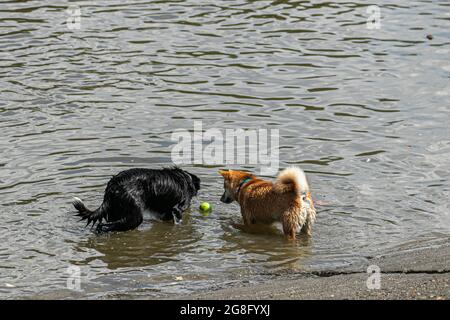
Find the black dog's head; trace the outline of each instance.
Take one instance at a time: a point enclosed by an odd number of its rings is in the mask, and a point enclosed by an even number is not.
[[[194,195],[195,197],[200,189],[200,179],[195,175],[188,172],[187,172],[191,178],[193,186],[194,186],[195,193]]]

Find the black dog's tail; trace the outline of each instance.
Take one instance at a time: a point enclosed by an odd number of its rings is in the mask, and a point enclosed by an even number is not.
[[[82,200],[76,197],[74,197],[74,201],[72,203],[75,208],[78,212],[77,216],[81,216],[81,221],[87,219],[87,223],[86,227],[92,222],[94,226],[97,221],[101,222],[102,220],[105,216],[105,212],[103,204],[97,209],[93,211],[87,209]]]

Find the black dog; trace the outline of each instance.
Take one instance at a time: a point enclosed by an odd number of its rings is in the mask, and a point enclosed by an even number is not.
[[[160,170],[139,168],[122,171],[109,181],[106,188],[103,202],[99,208],[93,211],[88,210],[80,199],[76,198],[73,204],[82,220],[87,219],[87,226],[92,222],[94,226],[98,220],[97,231],[101,232],[114,231],[123,231],[136,228],[142,223],[144,214],[150,214],[155,218],[165,221],[172,220],[176,223],[181,220],[183,212],[189,207],[192,197],[196,196],[200,186],[200,179],[191,173],[175,167],[176,168],[165,168]],[[101,223],[104,218],[108,223]]]

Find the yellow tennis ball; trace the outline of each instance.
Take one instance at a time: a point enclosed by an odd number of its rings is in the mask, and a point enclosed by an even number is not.
[[[207,202],[202,202],[200,205],[199,209],[201,210],[199,211],[205,212],[210,211],[212,209],[211,205]]]

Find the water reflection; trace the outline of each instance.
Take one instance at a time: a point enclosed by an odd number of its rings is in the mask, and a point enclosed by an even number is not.
[[[89,265],[92,261],[97,259],[103,262],[107,268],[113,270],[121,268],[134,268],[149,267],[171,261],[179,261],[178,255],[187,253],[198,245],[203,236],[189,222],[189,216],[185,216],[181,225],[174,225],[171,223],[163,223],[147,221],[137,230],[126,232],[101,235],[92,234],[85,240],[81,241],[75,246],[76,250],[83,251],[87,249],[94,249],[100,255],[90,257],[82,261],[78,261],[79,264]]]
[[[260,224],[254,225],[245,225],[241,222],[231,222],[227,221],[222,223],[222,227],[224,231],[221,237],[224,244],[217,252],[226,255],[232,253],[242,263],[263,263],[269,268],[277,268],[302,269],[302,265],[301,261],[311,255],[311,239],[303,235],[299,235],[296,241],[289,241],[284,238],[281,226],[280,224],[265,225]],[[270,252],[266,249],[270,247]]]

